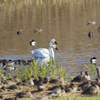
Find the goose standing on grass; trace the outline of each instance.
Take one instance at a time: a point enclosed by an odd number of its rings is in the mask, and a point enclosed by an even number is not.
[[[99,90],[99,86],[93,82],[91,82],[91,86],[86,89],[81,93],[84,94],[89,94],[93,95],[94,94],[98,95]]]
[[[35,40],[31,40],[33,41],[30,41],[30,44],[33,48],[36,44],[36,41]]]
[[[57,50],[58,50],[55,44],[54,46],[53,43],[58,44],[55,39],[52,39],[50,42],[49,49],[43,48],[41,48],[34,50],[31,51],[34,56],[37,57],[52,57],[50,56],[54,57],[54,53],[53,48]]]
[[[69,87],[66,89],[65,88],[65,92],[70,93],[76,92],[77,88],[72,82]]]
[[[90,76],[86,70],[85,73],[85,74],[82,79],[83,81],[84,82],[88,82],[86,81],[91,80],[90,77]]]
[[[83,82],[83,78],[85,74],[85,71],[81,71],[80,73],[81,74],[73,78],[74,79],[70,82]]]

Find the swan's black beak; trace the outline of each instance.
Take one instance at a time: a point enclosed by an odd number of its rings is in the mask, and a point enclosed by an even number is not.
[[[59,51],[57,47],[55,49]]]
[[[57,44],[58,46],[58,44],[55,40],[55,44]]]

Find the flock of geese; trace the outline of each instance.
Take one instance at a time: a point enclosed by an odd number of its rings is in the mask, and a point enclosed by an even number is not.
[[[21,83],[17,76],[14,77],[9,79],[3,79],[0,83],[0,93],[7,92],[8,92],[8,88],[9,90],[13,90],[17,89],[21,91],[19,92],[17,92],[14,96],[13,98],[6,98],[3,100],[18,100],[18,98],[27,98],[32,97],[32,96],[35,92],[39,92],[41,94],[41,91],[46,91],[46,93],[45,95],[38,95],[34,98],[31,100],[42,100],[54,97],[56,97],[64,95],[68,95],[73,93],[77,93],[77,91],[80,91],[80,94],[83,95],[98,95],[100,91],[100,80],[98,78],[94,81],[92,81],[87,71],[81,71],[79,75],[75,76],[71,81],[70,83],[65,82],[62,77],[60,77],[57,79],[49,79],[46,77],[38,77],[36,80],[33,75],[26,80],[22,80],[22,85]],[[37,57],[53,57],[54,59],[54,53],[53,49],[54,49],[58,50],[55,44],[58,44],[55,39],[50,40],[49,49],[43,48],[36,49],[31,51],[34,56]],[[13,61],[11,60],[2,59],[1,61],[0,59],[0,63],[2,63],[4,69],[10,66],[16,65],[19,64],[30,64],[33,62],[30,60],[26,61],[22,59],[14,60]],[[33,93],[31,89],[25,90],[21,88],[24,86],[28,86],[26,85],[30,85],[35,88],[35,91]],[[96,64],[96,57],[94,57],[90,59],[90,63],[97,65]],[[31,46],[35,46],[37,41],[33,40],[29,42]],[[90,21],[86,24],[89,25],[94,25],[95,23],[94,21]],[[42,31],[42,29],[38,28],[33,31],[38,33]],[[23,34],[23,31],[21,30],[17,32],[18,35]],[[1,100],[4,98],[3,95],[0,95]],[[100,27],[99,27],[98,32],[100,28]],[[90,31],[89,35],[91,33]],[[48,91],[50,92],[47,92]]]
[[[99,95],[100,91],[100,80],[98,79],[97,79],[94,81],[91,80],[89,75],[87,71],[81,71],[80,74],[73,78],[70,83],[66,82],[62,77],[56,78],[58,79],[54,78],[51,78],[51,79],[47,77],[42,77],[34,78],[34,76],[32,76],[28,78],[27,77],[27,81],[23,79],[21,84],[21,82],[20,79],[16,76],[12,77],[11,75],[10,78],[11,79],[5,79],[6,77],[1,80],[0,85],[0,100],[18,100],[18,98],[30,98],[31,96],[32,100],[47,100],[48,98],[52,98],[62,96],[70,96],[74,93],[75,94],[79,93],[79,95],[84,96],[95,96]],[[10,91],[13,91],[13,97],[8,98],[10,97],[5,96],[6,93],[8,96]],[[26,89],[25,90],[25,85],[28,88]]]

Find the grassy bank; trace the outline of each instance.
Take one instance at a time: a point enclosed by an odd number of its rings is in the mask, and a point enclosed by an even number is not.
[[[77,97],[62,97],[51,99],[47,99],[50,100],[100,100],[100,96],[98,97],[83,97],[79,96]],[[18,100],[28,100],[25,98],[21,99]],[[29,100],[32,100],[32,98],[29,98]]]
[[[100,100],[100,96],[98,97],[82,97],[78,96],[80,97],[62,97],[54,99],[48,99],[51,100]]]

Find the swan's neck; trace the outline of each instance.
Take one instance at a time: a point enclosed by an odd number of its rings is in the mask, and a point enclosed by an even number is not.
[[[52,41],[50,41],[50,45],[48,46],[52,46]]]
[[[50,46],[49,49],[49,53],[51,57],[54,57],[54,54],[53,47]]]

